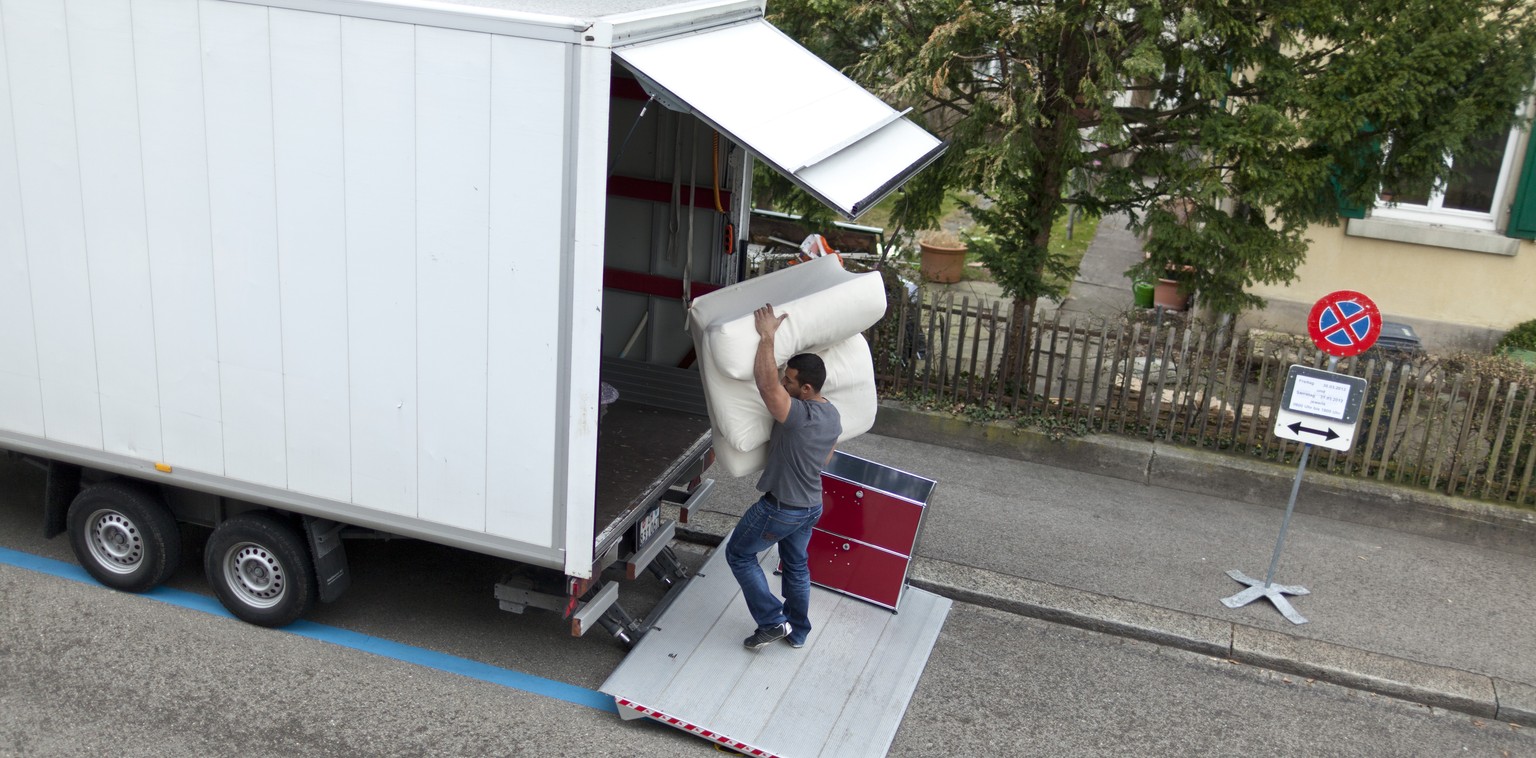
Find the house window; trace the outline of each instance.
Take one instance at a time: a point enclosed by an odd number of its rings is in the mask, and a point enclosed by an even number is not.
[[[1479,146],[1490,151],[1476,159],[1451,157],[1450,163],[1456,174],[1448,181],[1431,186],[1405,187],[1382,191],[1372,215],[1377,218],[1405,220],[1483,230],[1496,230],[1507,191],[1513,191],[1508,185],[1519,131],[1511,130],[1506,136],[1484,139]]]

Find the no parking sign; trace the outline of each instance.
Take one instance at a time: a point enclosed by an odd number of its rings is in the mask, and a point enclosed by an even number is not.
[[[1376,341],[1381,331],[1382,319],[1378,308],[1370,298],[1356,291],[1342,290],[1325,295],[1314,304],[1308,319],[1309,336],[1321,351],[1336,357],[1352,357],[1369,349]]]

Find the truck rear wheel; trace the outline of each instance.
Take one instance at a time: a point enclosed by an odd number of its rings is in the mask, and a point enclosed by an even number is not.
[[[276,518],[262,513],[246,513],[227,520],[215,528],[207,543],[204,559],[206,576],[221,604],[235,616],[249,623],[269,627],[285,626],[303,616],[312,606],[316,597],[316,583],[312,559],[303,539],[296,531]]]
[[[174,517],[158,498],[141,488],[123,481],[108,481],[86,488],[74,498],[68,509],[67,526],[72,548],[78,561],[87,572],[102,584],[122,591],[141,592],[151,589],[169,578],[179,565],[181,557],[180,531]]]

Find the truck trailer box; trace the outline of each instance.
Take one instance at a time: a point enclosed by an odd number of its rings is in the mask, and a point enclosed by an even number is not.
[[[48,529],[68,532],[85,567],[114,587],[142,590],[165,577],[178,557],[163,537],[180,520],[214,527],[205,567],[222,601],[247,621],[284,623],[263,580],[284,558],[257,561],[235,549],[275,530],[298,542],[289,560],[318,562],[319,599],[331,600],[345,584],[339,538],[364,530],[428,540],[521,562],[565,578],[566,614],[592,606],[573,626],[582,633],[615,594],[604,589],[604,568],[645,569],[672,533],[657,513],[660,500],[696,498],[708,490],[709,433],[684,323],[689,299],[742,277],[752,161],[760,159],[852,218],[942,153],[943,144],[765,23],[761,1],[509,0],[3,0],[0,4],[0,447],[49,466]],[[497,588],[505,607],[540,605],[537,591]],[[617,390],[618,403],[604,405],[604,383]]]

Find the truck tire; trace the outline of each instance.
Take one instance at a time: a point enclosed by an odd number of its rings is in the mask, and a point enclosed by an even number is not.
[[[144,489],[127,482],[113,480],[100,483],[81,491],[70,504],[67,517],[67,532],[77,560],[88,573],[103,585],[127,592],[144,592],[162,583],[174,573],[181,561],[181,536],[177,522],[161,500]]]
[[[207,579],[221,603],[232,614],[243,621],[265,627],[282,627],[302,617],[314,604],[317,590],[313,562],[305,542],[297,531],[276,518],[263,513],[244,513],[219,524],[208,539],[204,556],[204,566]]]

